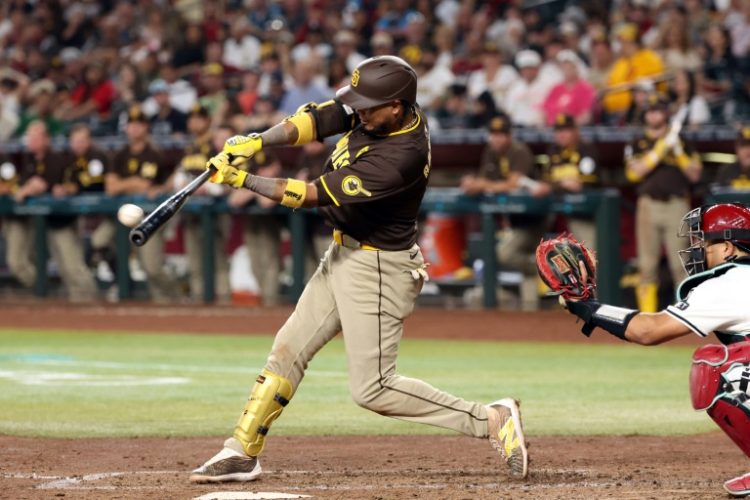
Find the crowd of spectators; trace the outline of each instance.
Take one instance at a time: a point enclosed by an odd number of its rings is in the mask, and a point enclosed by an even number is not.
[[[123,133],[127,108],[142,102],[156,134],[184,134],[187,111],[198,101],[210,111],[213,123],[232,123],[241,133],[263,128],[306,102],[326,100],[346,82],[353,68],[367,56],[395,53],[409,62],[420,74],[418,101],[430,116],[433,129],[484,127],[497,111],[507,112],[517,126],[549,126],[560,112],[573,115],[579,124],[638,124],[642,118],[633,89],[654,87],[691,107],[690,125],[738,122],[750,115],[750,3],[742,0],[501,1],[449,0],[276,0],[175,1],[5,0],[0,7],[0,140],[21,137],[30,121],[42,119],[54,137],[66,133],[75,123],[86,122],[97,136]]]

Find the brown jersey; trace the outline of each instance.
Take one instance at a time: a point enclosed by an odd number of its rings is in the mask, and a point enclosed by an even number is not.
[[[716,179],[716,183],[721,186],[728,187],[739,190],[750,190],[750,166],[743,169],[739,162],[734,163],[734,164],[722,166],[717,175]]]
[[[417,218],[430,173],[430,146],[429,131],[424,117],[419,109],[415,108],[415,119],[401,130],[385,135],[376,135],[365,131],[357,116],[351,109],[337,101],[331,101],[318,107],[313,114],[319,138],[344,133],[326,162],[323,175],[314,181],[317,190],[321,213],[333,227],[360,241],[384,250],[403,250],[415,245],[417,238]]]
[[[73,178],[71,180],[77,184],[81,192],[104,192],[104,174],[111,169],[110,165],[111,161],[107,153],[100,149],[92,146],[82,155],[78,156],[71,154],[72,167],[69,173]]]
[[[483,152],[480,162],[479,176],[491,180],[506,180],[510,176],[511,172],[517,172],[523,175],[533,177],[535,161],[533,154],[526,144],[513,140],[505,151],[499,152],[490,147],[486,147]]]
[[[548,151],[548,160],[542,168],[544,180],[556,186],[562,182],[570,180],[580,182],[588,186],[593,186],[600,183],[595,156],[593,152],[593,148],[586,144],[579,144],[567,148],[563,148],[556,144],[552,144]]]
[[[674,153],[670,150],[664,157],[644,178],[638,187],[638,194],[648,196],[660,200],[666,200],[673,197],[689,196],[691,182],[679,167]],[[638,159],[651,151],[658,139],[651,137],[645,133],[642,137],[630,143],[625,149],[625,156],[626,162]],[[686,154],[693,156],[695,150],[683,141],[683,148]]]
[[[153,185],[160,185],[165,183],[170,173],[167,168],[162,154],[149,143],[140,153],[133,153],[127,145],[117,152],[113,159],[111,168],[111,172],[122,178],[134,176],[139,176],[152,182]]]
[[[184,172],[194,177],[196,177],[205,171],[207,162],[216,153],[209,139],[201,141],[197,140],[188,144],[185,149],[183,157],[180,161],[179,166]]]
[[[62,184],[71,180],[72,176],[72,166],[69,154],[58,152],[54,152],[47,150],[43,156],[39,157],[29,153],[23,155],[21,160],[22,168],[21,166],[20,184],[22,185],[31,178],[38,175],[44,179],[48,185],[47,192],[50,193],[54,185]],[[75,217],[69,216],[49,216],[47,219],[48,225],[52,228],[60,228],[70,225],[75,222]]]

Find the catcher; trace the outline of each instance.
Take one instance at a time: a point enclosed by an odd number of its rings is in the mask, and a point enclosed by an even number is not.
[[[748,384],[750,376],[750,301],[746,293],[750,277],[750,209],[741,203],[708,205],[690,211],[683,217],[680,236],[688,238],[689,246],[680,252],[688,277],[677,288],[677,303],[657,313],[647,313],[598,303],[595,296],[595,263],[592,253],[582,244],[564,235],[553,240],[542,242],[537,249],[537,263],[541,278],[557,293],[567,309],[583,320],[582,332],[588,336],[597,327],[623,340],[644,345],[656,345],[693,333],[704,337],[713,331],[721,344],[702,346],[695,351],[690,376],[690,388],[693,407],[697,410],[704,410],[744,453],[750,457],[750,408]],[[724,489],[734,497],[750,496],[750,473],[724,482]]]
[[[417,77],[413,69],[399,57],[383,56],[366,59],[353,71],[351,83],[338,91],[336,99],[319,105],[308,105],[269,130],[248,137],[238,136],[228,140],[223,151],[208,162],[218,170],[210,180],[240,189],[248,189],[291,208],[316,207],[334,230],[331,244],[286,323],[278,330],[270,353],[231,438],[227,439],[222,450],[190,475],[193,482],[251,481],[261,473],[258,459],[270,427],[291,400],[316,352],[342,331],[346,349],[351,397],[361,406],[385,416],[437,426],[479,438],[488,438],[516,478],[528,475],[528,456],[517,402],[507,397],[489,405],[468,401],[439,390],[422,381],[396,374],[396,359],[405,319],[410,313],[427,275],[417,239],[417,218],[430,173],[430,139],[426,120],[416,103]],[[241,161],[272,145],[299,145],[343,133],[329,157],[322,175],[310,182],[296,179],[268,178],[240,171],[232,164],[235,157]]]

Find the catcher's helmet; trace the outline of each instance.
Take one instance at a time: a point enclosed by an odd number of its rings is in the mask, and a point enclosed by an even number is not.
[[[729,241],[742,250],[750,254],[750,208],[741,203],[725,203],[705,206],[691,210],[683,218],[679,236],[688,238],[689,246],[680,252],[686,272],[692,275],[706,270],[705,255],[705,243],[709,241]]]
[[[353,72],[350,84],[338,90],[336,96],[345,104],[355,109],[365,109],[377,106],[392,101],[405,101],[412,105],[416,102],[417,76],[411,66],[399,57],[387,55],[374,57],[365,60],[358,65]]]

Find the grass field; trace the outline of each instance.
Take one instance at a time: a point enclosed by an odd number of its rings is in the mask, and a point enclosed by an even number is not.
[[[84,332],[54,332],[0,329],[0,433],[27,436],[83,437],[104,436],[228,436],[271,345],[272,337],[179,335]],[[690,408],[687,381],[692,347],[645,348],[625,345],[602,345],[405,340],[402,345],[398,368],[400,374],[421,378],[438,387],[469,399],[488,402],[509,395],[521,398],[528,435],[687,434],[713,430],[713,423]],[[324,348],[311,364],[307,377],[281,419],[274,426],[274,435],[387,434],[418,434],[442,432],[433,428],[383,418],[357,407],[349,398],[343,345],[339,338]]]

